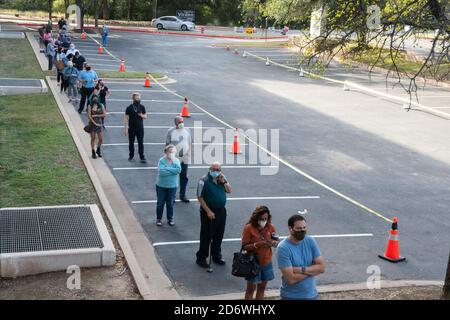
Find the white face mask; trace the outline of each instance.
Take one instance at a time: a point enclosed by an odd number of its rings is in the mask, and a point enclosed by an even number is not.
[[[183,129],[184,127],[184,123],[179,123],[178,125],[178,129]]]
[[[267,223],[267,220],[259,220],[258,223],[261,228],[264,228]]]
[[[170,152],[168,155],[169,159],[173,160],[174,159],[175,159],[176,152]]]

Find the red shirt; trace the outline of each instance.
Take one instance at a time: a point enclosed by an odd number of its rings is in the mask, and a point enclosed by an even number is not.
[[[252,244],[260,241],[267,240],[265,241],[271,240],[271,235],[276,231],[274,225],[267,223],[265,227],[261,230],[254,227],[250,224],[246,224],[243,231],[242,238],[242,244],[245,245]],[[272,247],[258,247],[257,249],[249,250],[253,252],[257,255],[260,266],[265,266],[272,261]]]

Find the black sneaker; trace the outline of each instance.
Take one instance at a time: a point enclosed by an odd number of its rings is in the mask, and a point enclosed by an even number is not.
[[[140,158],[140,162],[143,163],[147,163],[145,156],[144,158]]]
[[[98,156],[98,157],[102,158],[102,156],[101,152],[100,147],[98,147],[96,153]]]
[[[224,265],[226,264],[225,260],[221,259],[223,258],[218,259],[214,259],[214,258],[211,260],[215,263],[219,265]]]
[[[98,158],[97,157],[95,150],[92,150],[92,158],[94,159]]]
[[[78,113],[81,114],[83,110],[78,109]]]
[[[128,160],[130,162],[134,161],[132,157],[129,157]]]
[[[180,201],[185,203],[189,203],[191,201],[185,197],[180,197]]]
[[[208,268],[209,266],[207,262],[205,261],[207,260],[201,260],[197,259],[196,262],[196,264],[203,268]]]

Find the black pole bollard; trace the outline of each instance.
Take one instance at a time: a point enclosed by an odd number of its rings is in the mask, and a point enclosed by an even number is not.
[[[446,276],[444,285],[443,290],[443,294],[442,298],[445,300],[450,300],[450,251],[449,254],[449,260],[448,260]]]

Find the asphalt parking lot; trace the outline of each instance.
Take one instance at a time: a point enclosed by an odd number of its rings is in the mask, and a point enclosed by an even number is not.
[[[239,56],[220,48],[210,47],[219,40],[187,37],[117,33],[118,37],[109,39],[109,50],[114,56],[126,58],[128,69],[165,73],[178,82],[148,89],[143,87],[143,82],[105,81],[113,94],[107,101],[108,116],[106,122],[104,157],[156,249],[162,264],[179,292],[185,296],[201,296],[243,291],[245,282],[231,276],[232,253],[239,249],[239,240],[243,226],[256,205],[265,204],[272,210],[274,224],[280,235],[286,235],[288,217],[307,208],[308,233],[316,237],[326,261],[327,271],[317,279],[319,284],[365,282],[368,277],[367,266],[380,265],[383,279],[443,279],[450,242],[448,212],[450,179],[448,172],[450,149],[445,143],[449,131],[446,120],[420,112],[405,112],[397,103],[358,92],[348,92],[333,83],[304,78],[280,68],[266,66],[260,61]],[[188,127],[199,127],[199,120],[204,130],[213,128],[224,131],[226,127],[223,122],[242,129],[279,129],[279,155],[282,160],[275,175],[260,175],[261,170],[267,163],[250,163],[248,152],[233,157],[224,163],[224,172],[234,188],[227,205],[228,214],[223,251],[227,266],[214,266],[214,273],[209,274],[195,264],[195,253],[198,248],[200,222],[197,202],[175,204],[175,226],[155,227],[155,167],[161,155],[166,132],[183,106],[181,96],[186,96],[195,103],[190,104],[191,118],[185,120]],[[129,103],[132,91],[139,91],[149,114],[145,130],[147,164],[128,162],[127,138],[122,133],[123,112]],[[407,257],[407,263],[392,265],[376,256],[384,251],[390,225],[387,219],[399,216],[401,253]],[[207,172],[208,163],[195,163],[189,169],[188,198],[194,199],[197,180]],[[280,286],[280,275],[277,270],[276,279],[269,284],[272,289]],[[229,144],[221,145],[222,154],[229,154]],[[194,148],[193,156],[209,147],[200,143],[202,150]],[[252,144],[241,140],[243,150],[247,151]],[[76,38],[77,46],[86,43]],[[87,60],[97,57],[94,52]]]

